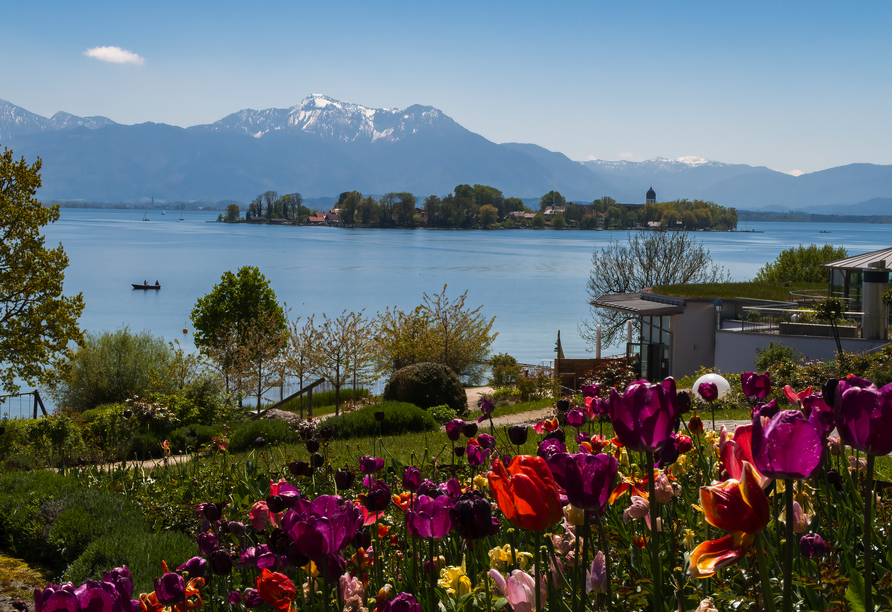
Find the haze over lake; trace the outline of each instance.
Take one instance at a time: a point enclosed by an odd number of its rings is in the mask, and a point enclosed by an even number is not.
[[[627,232],[557,231],[548,230],[456,231],[260,226],[207,223],[216,219],[218,212],[188,211],[179,222],[179,211],[149,211],[145,223],[143,210],[67,209],[62,209],[61,219],[45,230],[48,246],[61,242],[70,259],[65,282],[66,295],[83,291],[86,307],[80,321],[82,329],[97,332],[129,326],[132,332],[144,330],[192,349],[190,313],[197,299],[210,291],[224,272],[246,265],[256,265],[269,280],[280,301],[288,302],[292,317],[364,309],[370,315],[389,306],[409,311],[421,302],[423,292],[436,293],[448,284],[447,294],[454,299],[467,289],[467,305],[497,319],[493,329],[499,333],[492,350],[511,354],[521,362],[535,364],[554,357],[553,346],[559,329],[567,357],[588,356],[576,327],[588,316],[585,285],[590,271],[592,251],[615,237],[624,240]],[[890,247],[889,226],[868,224],[750,223],[739,226],[764,233],[697,232],[717,262],[729,269],[735,281],[751,279],[762,265],[790,246],[813,243],[845,246],[852,254]],[[129,284],[160,281],[161,291],[134,291]]]

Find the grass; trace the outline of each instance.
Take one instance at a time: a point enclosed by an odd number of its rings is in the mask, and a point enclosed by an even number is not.
[[[711,299],[720,298],[724,299],[745,298],[786,302],[790,301],[790,292],[805,290],[826,290],[827,286],[825,282],[812,283],[800,282],[795,283],[775,284],[748,282],[734,282],[730,283],[692,284],[667,285],[654,287],[653,291],[658,294],[686,298],[706,298]]]

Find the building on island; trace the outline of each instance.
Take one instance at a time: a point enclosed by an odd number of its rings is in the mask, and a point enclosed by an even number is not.
[[[657,202],[656,198],[656,194],[652,186],[651,186],[647,192],[646,195],[646,204],[655,203]]]

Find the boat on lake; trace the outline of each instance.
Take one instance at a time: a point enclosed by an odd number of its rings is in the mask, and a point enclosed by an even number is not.
[[[151,285],[145,284],[132,284],[132,288],[135,290],[160,290],[161,286],[160,284],[155,284]]]

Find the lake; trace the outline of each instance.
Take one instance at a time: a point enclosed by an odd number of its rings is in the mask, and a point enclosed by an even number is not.
[[[70,259],[65,281],[65,294],[82,292],[87,305],[80,321],[83,330],[99,332],[128,326],[132,331],[146,330],[167,340],[178,340],[187,348],[192,349],[190,313],[198,298],[211,291],[224,272],[248,265],[258,266],[293,317],[363,310],[370,316],[389,306],[408,311],[421,303],[423,292],[436,293],[448,284],[447,296],[455,298],[467,290],[467,305],[495,318],[493,352],[507,352],[523,363],[537,364],[551,358],[559,329],[566,357],[587,357],[586,347],[577,330],[580,323],[589,316],[586,289],[593,251],[614,238],[624,240],[627,232],[520,230],[491,231],[370,229],[231,225],[214,222],[219,212],[187,211],[180,222],[178,212],[65,208],[59,221],[44,230],[49,247],[61,242]],[[856,254],[890,246],[889,226],[867,224],[749,223],[744,226],[765,233],[697,232],[717,263],[729,269],[735,281],[752,278],[760,267],[792,245],[829,242]],[[160,281],[161,291],[131,290],[131,283]],[[621,350],[604,347],[605,354]]]

